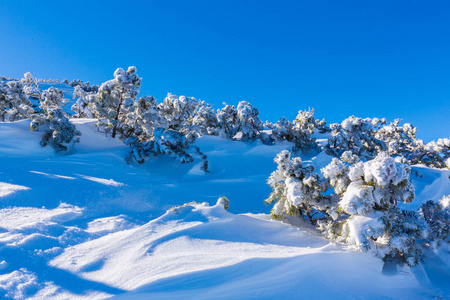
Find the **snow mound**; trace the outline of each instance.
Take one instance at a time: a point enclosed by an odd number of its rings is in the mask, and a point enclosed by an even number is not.
[[[350,251],[346,248],[329,242],[322,238],[281,223],[269,220],[263,215],[237,215],[226,212],[221,203],[211,207],[204,203],[190,203],[170,210],[164,215],[141,226],[107,235],[100,238],[66,248],[62,253],[50,261],[51,266],[65,270],[86,280],[98,282],[128,292],[115,294],[118,299],[177,299],[181,298],[208,299],[230,299],[297,298],[300,294],[307,298],[347,298],[357,294],[369,299],[406,297],[421,299],[426,292],[414,273],[408,270],[388,277],[382,274],[383,264],[378,258],[358,252]]]
[[[21,190],[27,190],[30,188],[23,186],[10,184],[2,182],[0,182],[0,197],[4,197]]]

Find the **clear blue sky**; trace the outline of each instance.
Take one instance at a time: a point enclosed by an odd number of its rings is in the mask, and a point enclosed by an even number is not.
[[[260,109],[260,118],[275,121],[283,115],[292,120],[300,109],[315,108],[317,117],[324,118],[329,122],[339,122],[348,116],[401,118],[419,128],[419,137],[428,140],[450,136],[450,1],[359,1],[242,1],[15,1],[0,1],[0,75],[20,77],[28,70],[37,78],[80,79],[98,84],[111,78],[116,67],[137,66],[139,75],[144,78],[141,94],[152,94],[161,102],[167,92],[195,97],[213,104],[215,108],[220,108],[223,102],[234,104],[246,99]]]

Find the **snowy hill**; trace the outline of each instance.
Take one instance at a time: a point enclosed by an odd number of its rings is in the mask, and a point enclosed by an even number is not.
[[[54,299],[100,299],[110,297],[121,299],[277,299],[281,298],[356,299],[404,298],[413,299],[450,299],[450,249],[446,244],[436,253],[430,253],[422,264],[414,268],[385,265],[371,253],[362,253],[349,246],[331,242],[320,236],[314,229],[302,222],[294,226],[270,219],[269,208],[262,203],[272,190],[265,182],[275,167],[273,159],[277,153],[292,146],[289,142],[280,142],[272,146],[234,141],[212,136],[200,137],[196,143],[208,157],[211,174],[200,171],[200,163],[182,164],[164,156],[152,158],[142,165],[124,163],[130,149],[121,142],[97,131],[91,119],[71,119],[82,134],[79,142],[65,154],[55,154],[50,147],[39,147],[40,132],[30,132],[28,120],[0,124],[0,295],[7,298]],[[427,200],[438,200],[450,193],[450,169],[439,170],[420,166],[414,168],[424,176],[411,178],[417,192],[413,204],[403,204],[415,208]],[[301,158],[319,168],[328,164],[332,158],[322,152],[316,156]],[[215,201],[225,195],[230,201],[229,211]],[[192,201],[198,202],[179,206]]]

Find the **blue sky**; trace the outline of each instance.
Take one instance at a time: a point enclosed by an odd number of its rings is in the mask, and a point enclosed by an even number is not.
[[[141,94],[151,94],[161,101],[168,92],[195,97],[213,104],[215,108],[220,108],[223,102],[234,104],[246,99],[259,109],[261,118],[275,121],[283,115],[292,120],[300,109],[315,107],[317,118],[324,118],[329,122],[339,122],[348,116],[401,118],[419,128],[419,137],[428,140],[450,136],[450,3],[446,1],[166,1],[16,1],[0,1],[0,75],[20,77],[27,71],[39,78],[80,79],[98,84],[111,78],[116,67],[137,66],[138,73],[143,79]]]

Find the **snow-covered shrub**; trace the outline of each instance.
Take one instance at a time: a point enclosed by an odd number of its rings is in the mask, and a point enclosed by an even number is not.
[[[259,133],[263,129],[263,125],[262,121],[258,118],[259,111],[248,102],[246,101],[240,101],[237,107],[238,125],[237,133],[241,132],[241,140],[246,141],[252,141],[258,138]]]
[[[7,80],[0,80],[0,120],[10,122],[22,119],[28,118],[30,114],[34,112],[31,101],[30,101],[26,92],[27,90],[27,85],[23,81],[15,80],[5,81]],[[27,74],[25,74],[25,79],[27,78]]]
[[[69,120],[61,107],[47,109],[43,114],[36,114],[32,116],[32,121],[29,128],[33,131],[44,130],[44,134],[40,143],[42,147],[49,145],[56,151],[54,152],[66,151],[74,143],[80,142],[78,138],[81,134]]]
[[[77,101],[72,105],[71,110],[76,114],[72,116],[78,118],[94,118],[94,115],[89,105],[94,103],[97,96],[96,94],[87,92],[79,86],[75,86],[74,89],[73,95],[73,99],[77,99]]]
[[[216,205],[224,206],[223,207],[227,212],[230,204],[230,203],[229,199],[227,197],[223,196],[219,198],[218,199]]]
[[[405,263],[409,266],[415,266],[422,260],[423,256],[422,240],[427,236],[427,228],[423,219],[414,211],[402,210],[395,206],[393,206],[387,211],[383,213],[379,220],[382,222],[382,235],[376,240],[374,242],[377,246],[382,257],[383,261],[390,261],[398,263]]]
[[[236,109],[234,106],[226,105],[221,109],[217,111],[217,118],[219,125],[225,136],[230,139],[236,139],[244,141],[253,141],[257,139],[263,127],[263,122],[259,119],[258,114],[259,114],[258,109],[254,108],[248,101],[240,101]]]
[[[139,136],[135,135],[130,135],[124,142],[131,147],[130,156],[135,159],[139,163],[143,163],[149,156],[168,155],[177,159],[184,163],[190,163],[194,161],[194,156],[198,156],[204,161],[201,169],[205,172],[208,172],[208,164],[207,157],[200,151],[198,147],[192,145],[192,141],[188,140],[184,135],[177,131],[171,130],[165,130],[162,128],[156,128],[151,135],[143,134]]]
[[[98,91],[99,87],[98,85],[90,85],[90,81],[84,82],[80,79],[69,81],[66,77],[62,82],[75,88],[77,86],[78,86],[83,90],[86,92],[91,92],[95,93]]]
[[[203,169],[206,173],[208,169],[208,162],[206,156],[197,147],[193,145],[199,133],[198,128],[193,123],[195,112],[201,103],[192,98],[182,96],[179,98],[174,95],[169,94],[163,104],[158,104],[155,98],[151,97],[143,97],[138,101],[136,101],[124,120],[124,128],[123,135],[126,144],[131,147],[130,157],[134,158],[137,162],[142,163],[150,156],[163,155],[168,155],[180,160],[183,163],[193,162],[196,155],[203,160]]]
[[[416,212],[399,210],[398,202],[410,203],[414,197],[414,187],[409,180],[411,169],[409,165],[401,162],[401,158],[395,159],[382,152],[377,155],[374,159],[366,162],[359,161],[345,151],[341,160],[335,159],[327,166],[321,170],[325,178],[328,178],[336,193],[340,198],[338,205],[339,212],[347,216],[341,220],[341,232],[333,237],[355,246],[364,252],[374,248],[385,260],[392,260],[398,262],[406,263],[411,266],[416,265],[422,257],[422,251],[419,245],[420,240],[427,236],[427,228],[425,222]]]
[[[160,113],[158,109],[158,105],[157,101],[154,97],[150,96],[144,96],[134,103],[133,107],[130,111],[125,117],[124,124],[126,129],[123,133],[123,137],[127,138],[131,136],[138,137],[146,136],[147,137],[152,136],[155,129],[158,128],[168,129],[168,124],[165,118]]]
[[[279,153],[274,160],[277,165],[277,170],[272,173],[267,182],[271,187],[273,191],[265,201],[266,205],[276,202],[271,212],[273,218],[281,218],[284,214],[292,216],[298,216],[307,217],[312,224],[316,224],[317,219],[324,219],[337,218],[336,203],[337,197],[322,194],[329,188],[329,183],[314,172],[315,168],[313,165],[304,165],[299,157],[291,158],[291,153],[285,150]]]
[[[184,96],[176,97],[178,96],[169,93],[162,103],[158,105],[158,109],[161,117],[164,119],[167,124],[167,129],[179,132],[183,135],[191,134],[191,131],[196,131],[193,127],[193,121],[197,110],[202,104],[201,102],[192,97],[188,97]]]
[[[348,187],[339,187],[338,190],[345,190],[342,194],[342,198],[339,203],[339,208],[343,213],[352,214],[366,215],[375,210],[386,210],[393,206],[396,206],[398,201],[407,203],[411,202],[414,197],[414,187],[411,183],[409,177],[411,170],[410,166],[399,162],[382,151],[376,158],[367,162],[359,162],[350,166],[347,174],[349,181]],[[327,172],[327,168],[323,168],[323,175],[327,178],[334,179],[332,174]]]
[[[287,141],[292,142],[294,137],[293,126],[293,124],[288,120],[284,117],[281,117],[275,124],[269,123],[265,124],[272,132],[272,138],[278,141]]]
[[[234,106],[229,105],[225,104],[225,105],[222,109],[218,109],[217,112],[217,119],[219,123],[220,128],[224,136],[229,139],[233,139],[237,132],[237,126],[238,120],[237,111]]]
[[[62,109],[61,106],[65,104],[67,100],[65,99],[62,91],[52,87],[49,88],[41,93],[40,105],[41,113],[32,114],[32,120],[30,124],[30,130],[35,131],[44,130],[44,134],[40,143],[42,147],[49,145],[57,152],[68,150],[68,147],[74,143],[79,142],[79,137],[81,134],[69,120],[67,116]]]
[[[322,133],[329,131],[329,129],[326,125],[325,120],[317,120],[314,116],[314,109],[308,109],[310,110],[299,111],[297,117],[292,123],[284,117],[280,118],[276,124],[267,123],[268,127],[272,132],[272,139],[279,141],[288,141],[294,143],[293,152],[313,150],[318,150],[318,147],[316,143],[316,139],[310,136],[316,132],[316,131]]]
[[[363,162],[355,155],[348,151],[343,153],[341,159],[334,158],[331,163],[321,170],[324,178],[315,173],[313,165],[304,165],[299,157],[291,158],[290,152],[284,151],[276,155],[277,170],[272,173],[267,182],[273,191],[265,201],[268,204],[275,203],[271,213],[274,218],[279,218],[285,215],[308,217],[309,221],[322,231],[325,237],[354,245],[362,251],[375,250],[385,259],[415,265],[421,259],[422,251],[418,246],[427,235],[427,229],[425,221],[417,213],[409,211],[400,211],[397,205],[400,201],[406,203],[411,202],[414,196],[414,188],[409,179],[410,166],[395,159],[382,152],[373,159],[367,162]],[[326,193],[330,186],[334,186],[334,194]]]
[[[324,120],[320,121],[316,120],[314,116],[314,109],[308,109],[310,110],[299,111],[297,116],[293,123],[292,132],[293,136],[291,139],[294,144],[293,148],[293,152],[313,150],[317,150],[318,148],[316,143],[316,139],[311,136],[320,125],[322,127],[326,124]]]
[[[39,108],[45,113],[55,108],[58,108],[63,106],[67,103],[67,99],[64,98],[64,95],[62,91],[53,87],[50,87],[50,88],[42,92],[40,101],[40,105]]]
[[[446,168],[446,167],[450,169],[450,138],[442,138],[437,141],[433,141],[424,145],[421,147],[419,155],[417,159],[417,163],[422,163],[428,166],[439,168]]]
[[[209,135],[218,135],[220,126],[215,112],[211,105],[202,102],[195,115],[192,122],[193,126],[198,129],[196,130],[200,136]]]
[[[419,211],[425,221],[427,222],[429,230],[428,240],[437,244],[438,246],[442,241],[446,241],[449,237],[450,233],[450,214],[449,203],[450,197],[448,196],[442,198],[440,202],[435,202],[430,200],[423,204],[422,205]]]
[[[417,150],[416,136],[417,128],[408,123],[406,123],[399,127],[400,119],[396,119],[396,120],[388,125],[385,125],[378,129],[375,134],[375,138],[384,142],[387,148],[387,153],[391,156],[403,156],[409,160],[413,159]]]
[[[448,167],[446,161],[450,156],[450,139],[447,138],[425,144],[420,139],[416,139],[417,128],[408,123],[403,124],[403,126],[399,126],[400,119],[398,119],[393,122],[378,129],[375,134],[376,138],[384,142],[387,147],[387,152],[392,156],[401,156],[407,159],[412,164],[424,164],[428,166],[440,168]]]
[[[386,123],[385,119],[373,118],[375,119],[368,118],[364,119],[352,116],[349,117],[340,124],[335,123],[330,125],[332,131],[332,135],[329,139],[327,145],[323,148],[327,154],[339,157],[344,151],[350,151],[358,156],[362,159],[373,159],[377,154],[379,152],[386,149],[385,143],[374,136],[378,128],[379,129],[381,125]]]
[[[135,67],[129,67],[126,72],[120,68],[115,71],[113,79],[102,84],[96,93],[88,92],[80,86],[75,86],[74,97],[78,101],[71,107],[78,117],[96,117],[99,121],[96,125],[105,132],[110,133],[113,138],[118,134],[131,149],[129,163],[131,158],[142,164],[149,156],[162,155],[168,155],[176,158],[184,163],[193,161],[195,156],[199,156],[203,161],[203,167],[206,172],[208,165],[206,157],[198,148],[193,145],[197,137],[206,131],[209,125],[204,123],[200,126],[195,122],[199,109],[205,106],[203,102],[198,101],[194,98],[169,94],[159,105],[154,97],[147,96],[136,99],[140,89],[141,78],[137,75]],[[202,117],[209,113],[202,110],[202,115],[198,115],[197,122],[202,122]]]
[[[86,93],[81,87],[75,90],[74,96],[79,98],[72,108],[76,112],[78,116],[93,116],[99,120],[96,124],[97,127],[107,133],[111,133],[111,137],[115,138],[118,132],[121,136],[126,129],[124,126],[124,121],[127,115],[133,107],[137,96],[140,90],[141,79],[136,73],[136,67],[129,67],[127,71],[119,67],[114,73],[114,79],[108,81],[102,84],[96,93]]]

